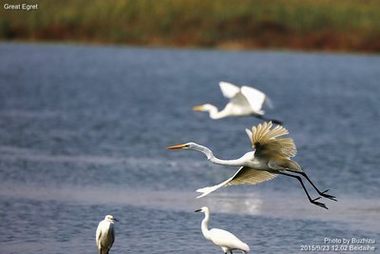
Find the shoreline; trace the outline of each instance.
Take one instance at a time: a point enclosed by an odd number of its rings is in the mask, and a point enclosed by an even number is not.
[[[207,51],[211,52],[215,51],[236,53],[253,52],[269,52],[300,54],[324,54],[328,55],[330,54],[335,55],[370,56],[376,57],[380,55],[380,52],[372,51],[327,50],[294,48],[271,48],[267,47],[259,48],[245,48],[239,47],[235,48],[215,47],[201,47],[193,46],[189,47],[181,46],[173,46],[154,44],[132,44],[114,43],[94,41],[84,41],[68,40],[64,41],[56,40],[25,40],[21,39],[9,40],[0,40],[0,44],[7,45],[39,45],[62,46],[82,47],[117,48],[121,49],[125,48],[136,49],[159,50],[200,51]]]

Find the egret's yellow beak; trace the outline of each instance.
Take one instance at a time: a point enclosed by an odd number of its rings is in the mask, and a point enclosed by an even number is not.
[[[167,149],[172,150],[178,150],[183,149],[189,146],[185,144],[178,144],[176,145],[175,145],[167,147]]]
[[[204,106],[202,105],[199,105],[195,106],[192,108],[194,112],[195,111],[204,111]]]

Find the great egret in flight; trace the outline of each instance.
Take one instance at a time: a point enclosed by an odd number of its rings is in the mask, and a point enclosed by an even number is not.
[[[96,244],[98,249],[98,253],[101,254],[108,254],[112,246],[115,239],[114,226],[114,222],[118,220],[111,215],[106,215],[104,219],[105,220],[100,221],[96,231]]]
[[[197,212],[201,212],[205,214],[205,216],[201,223],[201,227],[202,233],[205,238],[221,248],[225,254],[229,252],[232,254],[234,250],[239,250],[245,253],[249,252],[250,250],[249,246],[245,243],[240,240],[233,234],[225,230],[214,228],[210,230],[208,228],[208,224],[210,216],[209,207],[203,207],[200,209],[194,211]]]
[[[251,115],[263,120],[270,120],[277,124],[282,124],[282,122],[277,120],[266,119],[264,116],[264,112],[262,108],[265,101],[270,107],[271,105],[269,98],[262,92],[254,88],[246,86],[239,87],[227,82],[220,82],[219,85],[222,92],[224,96],[230,100],[222,110],[218,111],[217,107],[210,104],[205,104],[192,107],[194,111],[205,111],[209,112],[210,118],[215,119],[219,119],[230,116],[251,116]]]
[[[293,139],[289,138],[279,138],[288,134],[288,130],[282,126],[278,125],[272,129],[272,122],[265,122],[256,126],[252,127],[252,132],[246,129],[254,150],[246,153],[241,158],[233,160],[223,160],[216,158],[211,150],[204,146],[192,142],[184,144],[175,145],[167,148],[172,150],[185,149],[196,150],[206,155],[208,160],[216,164],[231,166],[240,166],[233,176],[222,182],[216,185],[199,189],[196,191],[202,193],[198,198],[205,196],[214,191],[224,186],[243,184],[257,184],[272,179],[280,174],[297,179],[300,183],[310,202],[314,204],[327,209],[324,203],[317,202],[321,197],[312,199],[304,185],[302,179],[299,175],[303,176],[321,196],[332,200],[337,201],[335,197],[326,193],[328,190],[321,192],[314,184],[298,163],[290,159],[295,156],[297,151]]]

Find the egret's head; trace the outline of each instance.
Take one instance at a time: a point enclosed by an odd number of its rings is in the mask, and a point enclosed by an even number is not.
[[[209,213],[209,208],[207,207],[203,207],[194,211],[195,212]]]
[[[167,147],[167,149],[172,150],[179,150],[188,149],[192,149],[197,146],[197,144],[192,142],[187,143],[174,145]]]
[[[202,104],[204,105],[199,105],[195,106],[192,108],[194,112],[195,111],[203,112],[205,111],[209,111],[215,108],[216,107],[210,104]]]
[[[115,221],[119,221],[111,215],[106,215],[105,218],[105,220],[110,221],[108,222],[114,223]]]

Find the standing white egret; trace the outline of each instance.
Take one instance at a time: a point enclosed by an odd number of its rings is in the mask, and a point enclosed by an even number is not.
[[[268,119],[264,118],[264,112],[262,108],[265,101],[270,107],[271,105],[269,98],[262,92],[254,88],[246,86],[239,87],[227,82],[223,82],[218,83],[224,96],[230,100],[222,110],[218,111],[217,107],[210,104],[205,104],[192,107],[194,111],[205,111],[209,112],[210,118],[215,119],[219,119],[230,116],[254,116],[260,119],[265,120],[270,120],[277,124],[282,124],[281,121]]]
[[[245,253],[249,252],[250,250],[249,246],[243,242],[231,233],[225,230],[214,228],[209,231],[208,226],[210,216],[209,207],[203,207],[200,209],[194,211],[197,212],[201,212],[205,214],[205,216],[201,224],[201,230],[204,237],[209,240],[222,249],[225,254],[229,252],[232,254],[234,250],[239,250]]]
[[[196,191],[202,193],[198,198],[205,196],[214,191],[224,186],[243,184],[257,184],[271,179],[275,177],[279,174],[295,178],[299,181],[310,202],[314,204],[327,209],[324,203],[316,202],[322,197],[311,198],[300,176],[289,173],[299,174],[306,178],[307,180],[318,193],[321,196],[332,200],[337,201],[334,196],[326,194],[327,190],[321,192],[309,178],[298,163],[290,159],[295,156],[297,151],[293,139],[289,138],[278,138],[288,134],[287,128],[278,125],[272,129],[272,122],[265,122],[256,126],[252,127],[252,131],[245,129],[255,150],[246,153],[241,158],[233,160],[223,160],[216,158],[211,150],[204,146],[192,142],[168,147],[168,149],[174,150],[183,149],[187,149],[199,151],[207,156],[208,160],[216,164],[231,166],[240,166],[233,176],[222,182],[216,185],[199,189]]]
[[[96,231],[96,243],[98,250],[99,254],[108,254],[113,244],[115,239],[114,226],[114,222],[118,220],[111,215],[106,215],[104,219],[105,220],[100,221]]]

